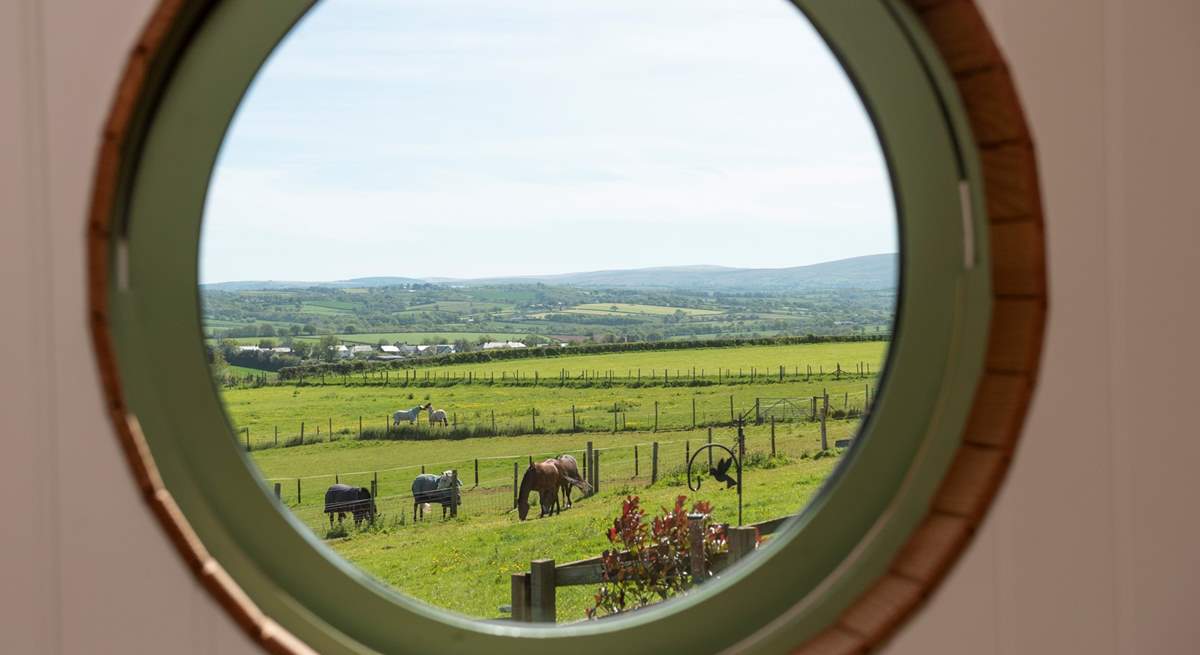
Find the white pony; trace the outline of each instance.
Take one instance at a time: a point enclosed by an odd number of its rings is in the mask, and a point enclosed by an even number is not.
[[[432,425],[436,423],[440,423],[444,426],[448,426],[449,424],[445,410],[433,408],[432,403],[427,403],[425,408],[428,412],[429,425]]]
[[[420,411],[424,408],[421,406],[417,406],[410,409],[396,411],[393,415],[393,421],[392,426],[395,427],[399,425],[401,421],[406,420],[411,424],[413,424],[417,421]]]

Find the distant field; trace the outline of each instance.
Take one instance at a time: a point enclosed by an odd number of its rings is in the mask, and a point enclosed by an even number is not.
[[[679,311],[689,316],[721,315],[722,311],[689,308],[651,305],[619,303],[591,303],[578,305],[564,311],[568,313],[593,314],[626,314],[649,315],[670,315]]]
[[[304,313],[318,315],[349,315],[353,314],[352,309],[354,304],[346,302],[326,301],[319,302],[315,301],[306,301],[301,304],[301,311]]]
[[[514,305],[508,304],[468,301],[441,301],[422,305],[416,305],[409,307],[406,311],[426,311],[433,310],[449,312],[468,313],[493,312],[512,309]]]
[[[265,376],[269,380],[274,380],[279,375],[275,372],[234,365],[227,365],[227,370],[229,375],[244,376],[252,375],[255,376]]]

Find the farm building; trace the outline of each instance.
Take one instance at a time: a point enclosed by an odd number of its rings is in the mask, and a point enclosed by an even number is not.
[[[401,351],[399,347],[394,345],[385,345],[380,346],[380,351],[386,354],[393,355],[398,355]]]
[[[425,345],[417,346],[418,353],[424,356],[432,356],[448,354],[452,354],[456,352],[456,347],[452,344],[433,344],[431,345]]]
[[[515,341],[502,341],[498,342],[495,341],[491,342],[486,342],[480,347],[485,350],[502,349],[525,348],[526,344]]]

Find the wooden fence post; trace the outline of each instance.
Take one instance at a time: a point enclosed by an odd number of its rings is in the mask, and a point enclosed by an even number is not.
[[[530,595],[531,617],[532,622],[556,623],[556,580],[555,563],[553,559],[539,559],[531,561],[530,570]]]
[[[495,416],[494,410],[491,410],[491,417],[492,433],[494,437],[497,434]]]
[[[771,457],[776,457],[775,424],[775,417],[772,415],[770,425],[770,435],[771,453]]]
[[[296,484],[296,489],[297,505],[301,504],[301,479],[297,477]]]
[[[639,473],[639,451],[638,446],[636,443],[633,447],[634,457],[634,478],[638,477]]]
[[[760,400],[762,399],[755,397],[755,420],[756,424],[760,424],[763,422],[761,412],[761,407]]]
[[[519,462],[514,460],[513,465],[513,508],[516,508],[518,504],[518,495],[519,489],[518,482]],[[515,604],[514,606],[514,613],[515,611]]]
[[[592,456],[593,456],[593,460],[591,468],[593,477],[594,479],[592,485],[593,489],[593,493],[598,493],[600,489],[600,450],[594,450]]]
[[[755,551],[758,533],[758,529],[754,527],[739,527],[727,527],[727,535],[729,542],[729,557],[731,562],[736,562],[749,555]]]
[[[685,440],[685,455],[684,462],[685,470],[688,463],[690,459],[690,440]]]
[[[696,416],[697,416],[696,407],[696,399],[693,395],[692,402],[692,430],[696,429],[697,425],[697,421]]]
[[[689,513],[687,517],[688,523],[689,549],[689,558],[690,570],[693,584],[700,584],[707,579],[707,568],[705,558],[703,527],[704,514],[696,513]]]
[[[821,447],[822,451],[828,450],[827,441],[827,424],[826,426],[828,410],[828,396],[825,394],[823,406],[820,411],[820,425]]]
[[[458,508],[461,501],[459,492],[458,483],[459,481],[457,469],[451,469],[451,487],[450,518],[456,518],[458,514]]]
[[[708,462],[710,470],[713,466],[713,457],[712,450],[710,447],[707,452],[708,454]],[[713,430],[711,426],[708,429],[707,440],[707,444],[712,445],[712,438]]]
[[[531,408],[532,431],[536,433],[536,408]]]
[[[586,451],[584,463],[584,478],[591,486],[595,487],[595,482],[592,475],[593,447],[593,442],[588,441],[586,445]]]
[[[511,574],[511,616],[513,621],[526,622],[531,621],[530,610],[530,573],[522,572]]]
[[[658,476],[659,447],[659,443],[656,441],[652,443],[651,479],[651,484],[656,483]]]
[[[245,430],[246,438],[246,451],[249,452],[251,451],[250,434],[250,430],[248,426]]]
[[[305,428],[305,423],[303,422],[301,423],[300,438],[300,444],[302,445],[304,444]]]
[[[360,414],[359,419],[359,423],[358,436],[360,440],[362,439],[363,427],[362,421],[362,417]]]
[[[274,426],[274,442],[275,446],[278,446],[278,425]]]
[[[281,501],[281,483],[277,482],[274,485],[274,493],[277,501]]]
[[[653,431],[656,432],[658,431],[658,422],[659,404],[657,399],[654,404],[654,422]]]
[[[474,486],[478,488],[479,482],[479,461],[477,457],[474,461]]]
[[[329,440],[332,441],[333,439],[332,418],[328,416],[328,428],[327,432],[329,436]]]
[[[618,405],[614,401],[613,412],[613,433],[616,433],[618,428]]]

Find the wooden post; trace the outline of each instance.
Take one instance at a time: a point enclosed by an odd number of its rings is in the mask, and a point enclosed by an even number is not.
[[[658,431],[658,420],[659,404],[657,399],[654,404],[654,422],[653,431],[656,432]]]
[[[362,417],[360,414],[359,419],[359,425],[358,434],[360,441],[362,438],[363,429],[362,422]]]
[[[531,622],[530,587],[530,573],[522,572],[511,574],[511,616],[513,621],[524,622]]]
[[[772,415],[770,425],[770,435],[771,453],[771,457],[776,457],[776,443],[775,438],[776,434],[775,429],[775,417]]]
[[[586,445],[586,452],[584,464],[584,479],[593,487],[595,487],[595,482],[594,477],[592,474],[593,450],[593,442],[588,441]]]
[[[281,483],[277,482],[274,485],[274,493],[277,501],[281,501]]]
[[[297,477],[296,484],[296,489],[297,505],[301,504],[301,479]]]
[[[634,478],[638,477],[639,473],[639,451],[638,446],[636,443],[633,447],[634,457]]]
[[[696,429],[697,425],[696,414],[697,416],[696,409],[696,400],[693,395],[692,402],[692,430]]]
[[[731,425],[735,421],[734,400],[731,394],[729,398],[730,402],[730,419]]]
[[[658,477],[659,443],[656,441],[652,443],[651,479],[651,484],[656,483]]]
[[[328,428],[327,433],[329,437],[330,441],[332,441],[333,430],[332,429],[332,418],[328,416]]]
[[[613,433],[616,433],[618,428],[618,408],[617,403],[614,402],[613,413]]]
[[[474,461],[474,486],[478,488],[479,482],[479,461],[477,457]]]
[[[755,420],[756,424],[761,424],[762,422],[760,398],[755,397]]]
[[[708,578],[705,558],[703,528],[704,515],[699,513],[688,513],[689,556],[689,566],[693,584],[700,584]]]
[[[247,452],[251,451],[250,436],[250,431],[248,427],[245,429],[246,439],[246,448]]]
[[[305,428],[305,424],[303,421],[301,425],[300,436],[300,444],[302,445],[304,444]]]
[[[742,527],[727,527],[727,534],[729,545],[729,557],[731,562],[736,562],[751,554],[755,551],[758,531],[756,527]]]
[[[451,487],[450,518],[456,518],[458,514],[458,507],[461,502],[458,485],[458,474],[457,469],[451,469]]]
[[[274,426],[274,442],[275,446],[278,446],[278,425]]]
[[[822,451],[828,450],[827,441],[827,427],[826,423],[828,410],[828,396],[825,394],[823,406],[820,411],[820,425],[821,447]]]
[[[335,484],[340,484],[340,475],[337,473],[335,473]]]
[[[518,504],[518,495],[519,489],[518,482],[519,462],[514,460],[513,465],[513,508],[516,508]]]
[[[599,493],[600,487],[600,457],[601,451],[597,450],[594,450],[592,455],[593,459],[591,469],[592,469],[593,481],[592,485],[593,489],[593,493]]]
[[[690,440],[685,440],[685,451],[684,466],[686,466],[690,460]]]
[[[812,395],[811,400],[811,411],[810,413],[813,421],[817,419],[817,397]]]
[[[713,457],[712,450],[710,447],[707,451],[708,455],[708,462],[710,470],[713,466]],[[708,429],[707,440],[707,444],[712,445],[712,440],[713,430],[711,426]]]
[[[531,413],[532,431],[536,433],[536,408],[531,408]]]
[[[495,435],[497,434],[495,416],[494,410],[491,410],[491,416],[492,434]]]
[[[555,563],[553,559],[539,559],[531,561],[530,570],[530,595],[531,617],[532,622],[556,623],[556,594]]]

